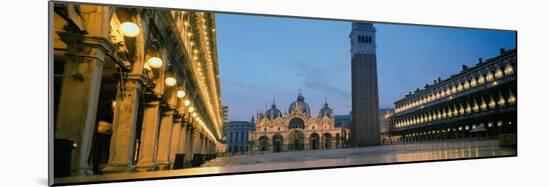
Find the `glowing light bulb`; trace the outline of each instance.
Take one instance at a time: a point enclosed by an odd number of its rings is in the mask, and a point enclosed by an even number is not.
[[[190,105],[191,103],[189,99],[186,99],[184,102],[184,106],[186,106],[186,107]]]
[[[147,65],[152,68],[158,68],[162,67],[163,63],[162,59],[161,59],[157,57],[151,57],[147,59]]]
[[[139,34],[140,30],[138,25],[132,22],[125,22],[120,25],[120,28],[122,32],[122,34],[128,37],[135,37]]]
[[[180,90],[178,91],[177,92],[177,96],[178,98],[182,98],[185,97],[186,93],[184,92],[186,91]]]
[[[176,85],[177,82],[175,78],[173,77],[167,77],[165,80],[165,84],[168,86],[172,86]]]
[[[189,112],[194,112],[194,107],[190,107],[189,110]]]

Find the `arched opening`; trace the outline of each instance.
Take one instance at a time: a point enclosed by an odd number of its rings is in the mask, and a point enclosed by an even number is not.
[[[332,135],[330,133],[326,133],[323,135],[324,141],[323,139],[324,145],[324,149],[329,149],[331,148],[332,140]]]
[[[262,151],[267,151],[268,147],[268,138],[266,136],[262,136],[261,138],[260,136],[259,143],[259,150]]]
[[[273,146],[273,152],[279,152],[283,151],[283,137],[279,134],[277,134],[272,137],[273,144],[272,142]]]
[[[303,150],[304,148],[304,136],[303,132],[299,131],[292,131],[289,136],[290,143],[289,144],[289,150]]]
[[[300,118],[293,118],[289,123],[289,129],[299,128],[303,129],[304,127],[304,121]]]
[[[316,150],[316,149],[320,149],[320,141],[319,143],[320,139],[319,134],[315,133],[314,133],[310,135],[310,139],[311,149]]]

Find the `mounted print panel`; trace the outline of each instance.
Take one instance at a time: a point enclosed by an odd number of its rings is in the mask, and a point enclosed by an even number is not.
[[[50,2],[50,56],[50,97],[52,105],[50,131],[50,185],[61,185],[204,176],[312,169],[517,156],[517,31],[388,23],[246,14],[129,6]]]

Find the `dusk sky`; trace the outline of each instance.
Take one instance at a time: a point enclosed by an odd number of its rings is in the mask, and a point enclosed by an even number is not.
[[[295,100],[300,89],[311,108],[312,116],[317,114],[326,97],[330,107],[334,109],[336,114],[348,114],[351,109],[351,67],[349,35],[351,28],[351,22],[305,19],[224,14],[216,14],[216,27],[222,98],[223,104],[229,106],[229,117],[230,121],[241,120],[249,120],[258,110],[265,111],[266,103],[269,108],[275,97],[275,103],[281,111],[287,110],[290,103]],[[483,30],[388,24],[375,24],[377,31],[377,59],[380,108],[393,108],[395,101],[402,98],[409,92],[421,87],[439,77],[444,79],[455,73],[459,72],[463,64],[470,66],[475,65],[480,57],[486,59],[498,55],[500,48],[510,49],[516,47],[515,32]]]

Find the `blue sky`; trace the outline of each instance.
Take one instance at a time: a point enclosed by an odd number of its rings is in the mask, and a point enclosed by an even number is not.
[[[345,21],[335,21],[226,14],[217,14],[216,23],[222,97],[223,104],[229,106],[229,120],[250,120],[251,116],[258,110],[264,111],[275,99],[275,103],[280,110],[287,110],[290,103],[295,100],[300,89],[315,116],[326,99],[337,114],[347,114],[351,109],[351,71],[349,35],[352,23]],[[406,93],[433,81],[439,77],[443,79],[460,71],[462,64],[475,65],[480,57],[485,59],[498,55],[500,48],[512,49],[516,47],[515,32],[469,29],[403,25],[393,24],[375,24],[377,31],[377,58],[380,108],[393,108],[393,102],[403,97]]]

